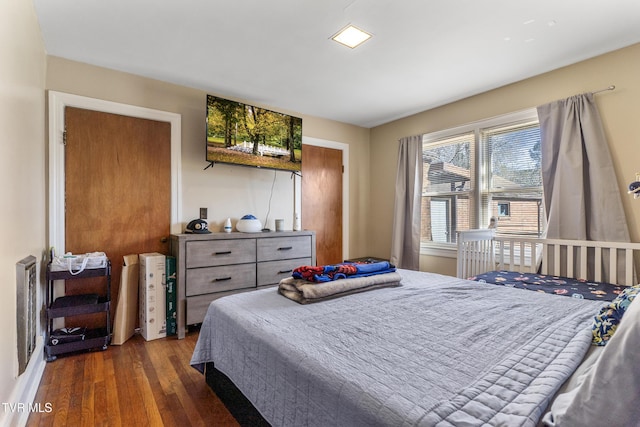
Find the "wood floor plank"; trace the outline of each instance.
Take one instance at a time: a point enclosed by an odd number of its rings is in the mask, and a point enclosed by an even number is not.
[[[196,404],[196,406],[206,425],[212,425],[228,427],[235,427],[240,426],[222,402],[205,382],[202,381],[203,375],[191,366],[190,362],[198,337],[197,333],[187,334],[184,340],[186,345],[172,347],[173,357],[169,356],[171,362],[174,366],[190,397]]]
[[[93,426],[98,427],[105,427],[110,425],[108,421],[109,415],[106,404],[107,404],[107,399],[105,399],[106,393],[105,381],[99,381],[94,384],[94,394],[93,399],[94,401],[93,405],[94,409],[93,415],[92,413]]]
[[[105,403],[107,424],[108,426],[119,427],[123,425],[121,415],[118,396],[118,391],[113,356],[114,352],[119,351],[119,347],[112,346],[113,351],[104,352],[104,362],[103,366],[104,370],[104,392],[103,394]]]
[[[184,364],[184,359],[180,358],[177,353],[170,357],[170,361],[174,366],[182,382],[182,387],[186,394],[193,402],[205,425],[212,425],[212,423],[222,423],[219,425],[232,426],[237,426],[238,424],[224,405],[213,392],[206,383],[202,382],[202,375],[188,364]]]
[[[133,385],[130,381],[130,371],[135,362],[129,357],[127,357],[127,352],[121,347],[116,347],[113,360],[114,366],[114,376],[116,388],[116,400],[123,426],[136,425],[141,425],[144,421],[140,417],[138,408],[136,404],[137,398],[139,391],[134,389]],[[113,346],[107,351],[112,351]]]
[[[72,383],[70,389],[69,407],[67,416],[66,425],[71,426],[82,426],[83,392],[83,385],[84,369],[86,358],[82,358],[75,358],[73,365]]]
[[[98,351],[61,356],[56,360],[47,364],[34,402],[43,405],[49,403],[53,409],[50,413],[42,412],[30,414],[27,425],[49,427],[54,426],[161,426],[176,427],[199,426],[234,427],[240,426],[204,380],[204,376],[190,366],[189,362],[198,336],[198,331],[188,333],[183,341],[172,337],[147,342],[137,334],[121,346],[111,346],[105,351]]]
[[[94,419],[95,407],[95,385],[102,377],[101,373],[97,368],[97,360],[103,358],[98,356],[96,352],[92,352],[87,354],[82,375],[82,385],[83,383],[81,406],[82,410],[81,415],[81,425],[88,427],[93,426],[95,423]]]
[[[34,402],[42,402],[42,406],[49,402],[48,397],[51,378],[53,371],[51,370],[45,370],[42,377],[40,385],[36,393],[34,400]],[[54,415],[50,412],[48,413],[39,413],[37,422],[31,424],[32,427],[36,427],[42,425],[51,425],[46,423],[51,423]]]
[[[62,426],[67,425],[70,403],[72,399],[72,390],[74,371],[74,365],[73,360],[62,362],[61,370],[58,375],[54,375],[54,383],[59,394],[55,396],[51,396],[52,401],[54,417],[53,422],[53,426]]]
[[[152,378],[151,384],[145,372],[144,366],[147,361],[143,356],[139,348],[130,348],[131,357],[137,360],[133,365],[133,369],[130,378],[134,387],[139,393],[137,400],[138,409],[146,421],[143,425],[163,425],[162,418],[158,407],[158,403],[163,410],[167,410],[162,398],[157,402],[153,392],[156,381]],[[143,345],[135,341],[133,344],[137,347]]]
[[[171,421],[178,425],[198,425],[199,419],[192,417],[193,411],[193,407],[185,406],[178,396],[176,388],[177,374],[170,364],[167,363],[167,354],[170,350],[161,353],[156,349],[162,343],[158,341],[150,343],[144,348],[144,354],[148,357],[149,363],[144,365],[149,379],[153,379],[155,384],[154,393],[158,396],[158,400],[162,400],[166,407],[171,409],[168,411],[163,411],[163,415],[167,412],[175,417]],[[169,421],[165,419],[165,425]]]
[[[81,420],[80,424],[84,427],[90,427],[95,425],[94,418],[94,411],[95,407],[94,402],[95,393],[94,395],[95,386],[94,382],[89,380],[83,382],[81,406]]]
[[[175,401],[172,390],[164,384],[163,373],[163,366],[159,367],[160,372],[158,372],[158,367],[154,367],[150,355],[158,351],[158,342],[154,341],[145,343],[136,343],[136,352],[141,361],[141,368],[139,374],[139,378],[145,381],[145,386],[148,387],[148,392],[153,399],[152,401],[155,406],[157,414],[161,419],[157,422],[161,422],[165,425],[178,425],[178,422],[174,419],[174,409],[179,409],[174,405]],[[175,416],[180,417],[183,415],[177,412]],[[153,350],[148,351],[149,348],[153,348]]]

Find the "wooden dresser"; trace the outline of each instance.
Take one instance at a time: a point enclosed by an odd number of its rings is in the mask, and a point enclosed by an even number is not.
[[[263,287],[277,285],[282,278],[290,276],[293,269],[302,265],[316,265],[316,240],[314,231],[285,231],[278,232],[242,233],[238,232],[226,233],[221,232],[208,234],[179,234],[171,236],[171,254],[176,257],[177,287],[177,330],[179,339],[184,338],[186,325],[202,323],[210,302],[218,298],[235,293],[254,290]]]

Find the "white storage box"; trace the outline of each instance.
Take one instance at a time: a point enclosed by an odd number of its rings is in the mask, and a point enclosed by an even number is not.
[[[166,337],[166,281],[164,277],[165,273],[165,255],[158,253],[147,253],[139,255],[139,321],[141,334],[146,341]]]

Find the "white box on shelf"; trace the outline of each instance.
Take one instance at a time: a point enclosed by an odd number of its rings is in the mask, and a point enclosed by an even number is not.
[[[166,337],[166,304],[165,255],[158,253],[146,253],[139,256],[139,302],[140,306],[139,311],[139,321],[141,334],[146,341]]]

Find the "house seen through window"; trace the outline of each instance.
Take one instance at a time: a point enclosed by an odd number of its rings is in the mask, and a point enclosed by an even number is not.
[[[545,225],[542,193],[540,131],[537,116],[534,110],[476,123],[459,128],[425,135],[423,139],[423,170],[421,240],[424,246],[444,246],[456,243],[456,231],[478,228],[487,228],[491,217],[497,218],[497,234],[525,235],[535,237],[541,236]]]

